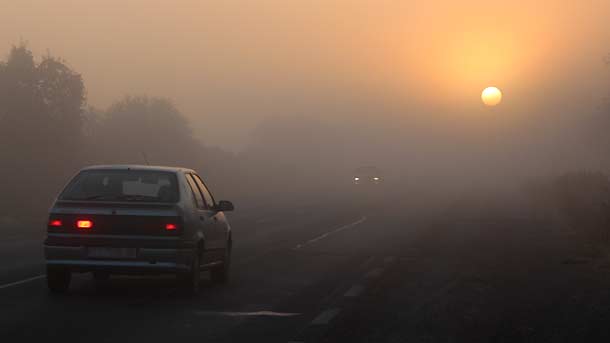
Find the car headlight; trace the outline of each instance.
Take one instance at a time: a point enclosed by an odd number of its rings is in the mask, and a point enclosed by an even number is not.
[[[358,181],[361,179],[358,177],[354,177],[354,181]]]
[[[378,177],[374,177],[373,180],[378,181],[381,179]]]

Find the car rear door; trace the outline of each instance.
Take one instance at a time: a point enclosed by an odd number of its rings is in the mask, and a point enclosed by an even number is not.
[[[223,249],[227,247],[228,240],[229,228],[227,221],[223,212],[217,210],[215,201],[212,194],[203,181],[197,174],[194,174],[194,178],[202,193],[204,199],[210,208],[214,209],[215,213],[213,218],[215,222],[215,236],[217,235],[219,247]]]
[[[196,183],[202,195],[208,209],[212,211],[212,224],[210,248],[214,250],[214,256],[221,259],[224,257],[224,250],[227,246],[227,238],[228,230],[223,213],[216,210],[215,207],[215,202],[211,194],[200,177],[196,174],[191,174]]]
[[[205,241],[204,263],[216,261],[216,251],[215,245],[218,244],[214,242],[215,228],[215,222],[213,218],[215,214],[215,212],[208,208],[202,194],[193,177],[190,173],[184,175],[192,191],[195,199],[198,222],[203,233]]]

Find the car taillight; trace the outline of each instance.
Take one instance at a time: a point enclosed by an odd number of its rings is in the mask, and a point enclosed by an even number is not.
[[[169,223],[165,225],[165,229],[169,231],[177,230],[177,225],[172,223]]]
[[[76,223],[76,227],[80,229],[89,229],[93,227],[93,222],[89,220],[78,220]]]
[[[61,220],[55,219],[51,219],[53,220],[50,220],[48,225],[51,227],[61,227],[63,225]]]

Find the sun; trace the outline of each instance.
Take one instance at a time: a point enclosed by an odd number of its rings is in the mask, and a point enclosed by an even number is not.
[[[488,87],[483,90],[483,91],[481,95],[481,98],[484,104],[488,106],[495,106],[499,104],[501,102],[502,98],[502,93],[498,88],[494,87]]]

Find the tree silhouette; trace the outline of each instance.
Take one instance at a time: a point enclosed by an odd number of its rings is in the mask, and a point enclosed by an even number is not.
[[[174,164],[180,162],[188,161],[188,154],[199,147],[192,135],[188,122],[175,106],[168,99],[145,97],[147,96],[127,96],[109,107],[101,119],[93,138],[100,146],[107,162],[136,163],[143,163],[142,154],[146,154],[154,164]]]
[[[54,193],[65,179],[79,164],[82,142],[82,116],[85,99],[85,89],[81,76],[68,67],[63,61],[50,56],[43,57],[40,63],[36,63],[31,51],[23,43],[18,46],[13,46],[5,62],[0,63],[0,133],[0,158],[2,162],[0,173],[4,187],[4,191],[11,195],[0,200],[0,204],[21,210],[24,203],[36,206],[47,206]],[[44,181],[37,177],[42,174],[45,176]],[[31,182],[37,179],[44,182]]]
[[[58,145],[71,146],[81,138],[82,114],[85,101],[85,89],[81,76],[72,70],[62,61],[50,56],[44,57],[40,63],[36,63],[30,50],[24,44],[13,47],[6,62],[0,65],[0,101],[3,105],[0,110],[0,138],[3,145],[13,147],[18,145],[17,153],[21,153],[21,149],[30,149],[34,152],[53,148]]]

